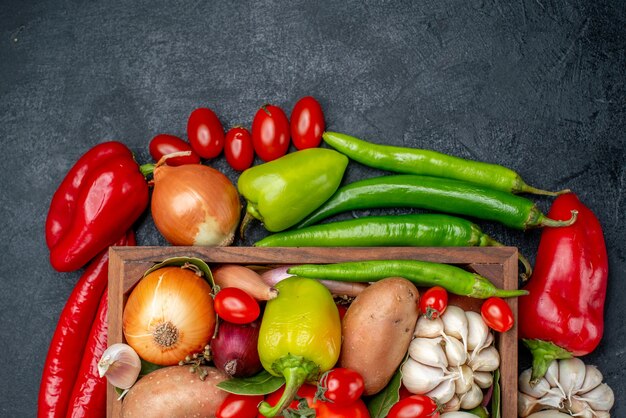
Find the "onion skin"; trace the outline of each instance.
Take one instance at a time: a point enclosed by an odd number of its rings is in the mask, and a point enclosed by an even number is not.
[[[127,342],[137,353],[143,359],[159,365],[175,365],[189,354],[202,351],[210,340],[215,328],[215,315],[211,293],[211,287],[207,281],[197,275],[191,270],[179,267],[163,267],[145,276],[132,291],[128,298],[123,314],[123,332]]]
[[[323,285],[334,295],[343,295],[351,297],[356,297],[365,289],[370,285],[365,283],[347,282],[328,280],[317,280]],[[287,272],[287,270],[292,266],[288,265],[288,266],[279,267],[266,271],[261,274],[261,279],[269,286],[273,286],[277,283],[285,279],[294,275]]]
[[[220,288],[235,287],[244,290],[256,299],[265,301],[273,299],[278,295],[278,291],[272,286],[267,285],[262,279],[260,275],[247,267],[236,265],[223,265],[211,271],[215,282]]]
[[[229,179],[222,173],[210,167],[199,164],[186,165],[174,167],[165,165],[165,156],[154,169],[154,188],[152,196],[151,211],[157,229],[172,245],[227,246],[233,242],[235,231],[240,219],[241,204],[237,190]]]
[[[219,325],[217,337],[211,341],[211,351],[215,367],[232,377],[246,377],[254,375],[261,370],[262,366],[257,348],[260,325],[260,318],[253,322],[246,324],[235,324],[225,321],[221,321]]]

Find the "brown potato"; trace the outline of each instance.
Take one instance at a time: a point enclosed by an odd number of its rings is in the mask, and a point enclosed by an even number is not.
[[[227,379],[227,375],[212,367],[203,367],[208,373],[205,379],[201,380],[198,374],[191,373],[188,366],[172,366],[159,369],[141,378],[130,390],[124,398],[122,406],[122,417],[126,418],[137,417],[145,418],[198,417],[210,418],[214,417],[217,409],[227,396],[227,392],[217,389],[216,384]]]
[[[340,362],[341,366],[358,371],[363,377],[365,384],[364,395],[374,395],[385,387],[402,361],[407,352],[418,317],[418,306],[419,294],[417,288],[408,280],[401,278],[386,278],[373,284],[360,293],[347,310],[342,322],[343,341]]]

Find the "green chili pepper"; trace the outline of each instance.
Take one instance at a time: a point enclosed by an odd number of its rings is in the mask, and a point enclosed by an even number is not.
[[[294,225],[318,207],[336,191],[340,183],[349,160],[343,155],[333,150],[318,148],[312,148],[288,154],[278,159],[245,170],[241,175],[238,181],[238,189],[248,202],[246,218],[242,226],[242,230],[252,217],[262,220],[266,229],[273,232],[284,230]]]
[[[258,347],[259,357],[264,368],[273,375],[286,377],[285,391],[276,405],[272,406],[263,401],[259,406],[259,412],[265,416],[272,417],[278,414],[291,403],[299,387],[306,381],[316,381],[320,374],[331,369],[338,360],[341,346],[341,323],[338,310],[329,291],[316,280],[298,277],[290,277],[275,284],[280,296],[267,302],[259,332]]]
[[[453,265],[413,260],[372,260],[320,265],[314,264],[294,266],[288,269],[288,273],[303,277],[352,282],[370,282],[389,277],[402,277],[412,282],[416,285],[425,287],[440,286],[454,294],[482,299],[494,296],[501,297],[514,297],[529,294],[524,290],[509,290],[499,289],[486,278],[478,274],[469,272]]]
[[[533,202],[523,197],[455,180],[413,175],[394,175],[373,178],[355,182],[341,188],[320,207],[300,223],[297,228],[308,226],[337,213],[358,209],[389,207],[412,207],[470,216],[482,219],[496,221],[510,227],[523,230],[528,228],[544,226],[568,226],[575,222],[576,214],[572,213],[572,218],[566,221],[557,221],[546,217]]]
[[[368,166],[400,173],[414,174],[455,179],[481,185],[492,189],[515,193],[523,192],[553,196],[567,192],[568,190],[553,192],[534,188],[525,183],[518,173],[500,165],[468,160],[428,150],[382,145],[367,142],[348,135],[334,132],[325,132],[322,137],[326,143],[354,160]]]
[[[479,226],[467,220],[452,216],[440,214],[411,214],[405,215],[374,216],[312,226],[296,230],[286,231],[268,236],[253,245],[261,247],[298,247],[302,246],[323,247],[331,247],[406,246],[429,247],[487,246],[501,246],[503,245],[482,232]],[[527,259],[519,253],[519,260],[524,265],[525,271],[522,277],[530,277],[532,268]]]

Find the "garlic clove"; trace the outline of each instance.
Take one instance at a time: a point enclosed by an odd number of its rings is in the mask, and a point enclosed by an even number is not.
[[[518,416],[523,418],[528,416],[533,413],[543,409],[543,407],[538,401],[535,397],[528,395],[524,393],[518,393]]]
[[[585,377],[586,370],[584,362],[577,358],[571,358],[567,359],[559,360],[559,380],[563,391],[568,399],[579,391],[583,384]]]
[[[460,397],[461,403],[461,409],[467,410],[472,409],[480,405],[483,399],[483,393],[481,389],[476,384],[472,384],[470,390],[465,393]]]
[[[471,311],[466,311],[465,314],[468,321],[468,331],[467,350],[472,351],[478,348],[481,350],[487,340],[489,329],[482,317],[479,313]]]
[[[471,368],[467,365],[463,365],[458,368],[458,376],[455,380],[455,394],[462,395],[469,391],[474,383],[473,372]]]
[[[590,365],[585,365],[585,377],[582,386],[579,391],[579,393],[584,393],[588,392],[596,387],[602,383],[603,377],[602,373],[598,369],[596,366]]]
[[[444,326],[441,318],[429,319],[423,315],[418,318],[414,332],[414,337],[432,338],[442,336],[444,332]]]
[[[493,374],[490,372],[474,372],[473,374],[474,382],[482,389],[487,389],[493,385]]]
[[[585,402],[595,411],[610,411],[614,404],[614,394],[612,389],[605,383],[599,385],[595,388],[590,391],[580,395],[573,397]]]
[[[436,400],[439,404],[445,404],[451,400],[455,395],[455,380],[449,379],[440,384],[432,390],[425,395],[429,397]]]
[[[562,412],[566,412],[574,416],[584,418],[594,418],[595,414],[591,409],[587,403],[578,399],[575,395],[571,400],[567,402],[565,406],[561,410]]]
[[[423,338],[419,337],[412,340],[409,346],[408,352],[411,358],[423,364],[428,366],[441,368],[445,370],[448,366],[448,362],[441,344],[442,339],[441,337],[431,338]]]
[[[441,368],[430,367],[416,361],[409,357],[402,366],[402,382],[409,392],[416,394],[424,394],[432,390],[437,386],[444,381],[452,378],[452,375],[445,375],[443,369]]]
[[[535,398],[540,398],[547,394],[550,389],[550,385],[545,378],[541,378],[536,384],[532,385],[530,381],[532,373],[532,369],[528,369],[523,371],[520,375],[518,379],[518,386],[520,391]]]
[[[527,418],[571,418],[571,415],[567,414],[554,410],[546,410],[544,411],[536,412],[528,416]]]
[[[450,367],[458,367],[466,363],[468,354],[463,345],[457,338],[448,336],[444,336],[444,341],[445,345],[444,348],[447,360]]]
[[[557,387],[562,389],[559,380],[559,365],[558,367],[559,362],[557,360],[553,360],[550,364],[544,377],[547,380],[551,387]]]
[[[551,388],[545,395],[538,400],[539,403],[544,406],[558,409],[563,408],[566,397],[562,390],[559,388]]]
[[[449,305],[441,317],[444,327],[444,331],[446,334],[454,337],[460,339],[463,344],[465,351],[467,351],[468,321],[464,310],[457,306]]]
[[[136,381],[139,375],[141,368],[141,361],[138,355],[133,348],[126,344],[120,343],[116,343],[107,348],[99,361],[97,366],[100,377],[106,377],[110,384],[121,389],[129,389]]]
[[[474,371],[495,371],[499,367],[500,363],[500,357],[498,352],[496,348],[492,346],[489,346],[469,361],[468,364],[472,369]]]
[[[460,410],[460,398],[456,395],[455,395],[447,402],[446,403],[443,412],[452,412]]]

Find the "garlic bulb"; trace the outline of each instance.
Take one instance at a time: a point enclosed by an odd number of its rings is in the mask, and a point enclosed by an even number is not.
[[[615,401],[613,392],[609,386],[602,382],[602,374],[595,366],[585,365],[583,361],[577,358],[563,359],[551,363],[545,376],[534,387],[529,384],[531,369],[526,370],[519,375],[518,416],[531,418],[571,416],[586,418],[610,417],[610,411]]]
[[[141,361],[138,355],[133,348],[126,344],[121,343],[117,343],[108,347],[104,352],[97,366],[100,377],[105,376],[111,385],[121,389],[129,389],[136,381],[141,369]]]
[[[487,389],[493,385],[493,371],[499,367],[500,359],[499,353],[493,345],[494,337],[480,315],[474,312],[466,312],[458,306],[449,305],[442,317],[432,320],[423,315],[418,319],[411,344],[408,351],[409,357],[402,367],[402,383],[411,393],[429,396],[444,406],[444,411],[456,411],[460,409],[471,409],[479,405],[483,398],[483,389]]]

